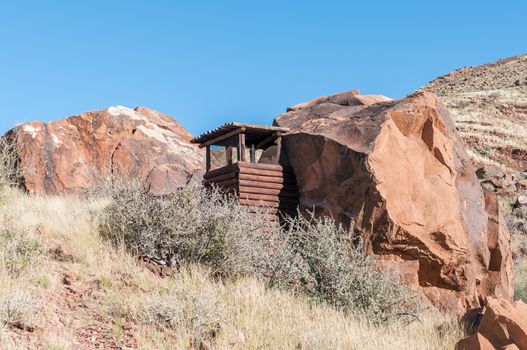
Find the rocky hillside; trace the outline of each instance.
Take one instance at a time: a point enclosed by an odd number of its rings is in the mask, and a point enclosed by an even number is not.
[[[420,90],[433,92],[441,97],[450,111],[464,140],[470,147],[470,155],[476,163],[488,165],[496,165],[515,172],[527,172],[527,55],[521,55],[474,67],[466,67],[446,74],[432,81]]]
[[[235,279],[215,278],[207,267],[185,265],[180,270],[162,269],[154,265],[139,263],[133,254],[113,247],[98,234],[98,223],[105,205],[104,201],[84,201],[71,196],[35,196],[9,191],[5,196],[7,205],[0,204],[0,349],[84,350],[105,349],[167,350],[180,349],[196,350],[231,349],[239,350],[252,349],[400,349],[451,350],[463,333],[453,319],[431,308],[419,316],[420,322],[405,322],[398,319],[391,324],[375,325],[365,316],[341,312],[327,305],[286,290],[268,288],[264,282],[254,277]]]
[[[145,181],[152,192],[162,192],[175,185],[181,185],[200,181],[204,157],[197,147],[189,143],[191,134],[175,120],[169,116],[144,107],[130,108],[117,106],[102,110],[83,113],[50,123],[34,122],[23,124],[8,132],[8,136],[15,136],[20,148],[20,158],[22,169],[24,169],[23,182],[25,189],[32,193],[78,193],[84,191],[94,184],[99,177],[107,177],[113,175],[139,177]]]

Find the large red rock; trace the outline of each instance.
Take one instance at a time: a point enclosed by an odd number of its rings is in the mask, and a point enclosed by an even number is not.
[[[496,350],[488,340],[483,336],[479,333],[464,338],[457,343],[454,350]]]
[[[476,329],[476,333],[461,340],[456,344],[456,349],[460,350],[465,349],[469,350],[481,348],[482,349],[512,349],[527,350],[527,305],[520,301],[512,302],[502,299],[488,298],[479,324]]]
[[[501,299],[489,298],[480,324],[478,328],[478,332],[485,336],[496,348],[503,347],[510,344],[514,344],[521,350],[527,350],[527,304],[520,301],[511,302],[506,300]]]
[[[275,125],[292,128],[291,132],[284,136],[285,160],[294,170],[300,190],[301,207],[320,213],[331,215],[341,222],[352,223],[355,231],[363,236],[366,249],[377,256],[384,267],[391,270],[404,281],[417,287],[435,305],[459,316],[469,309],[478,307],[487,296],[497,296],[511,300],[511,257],[509,247],[509,235],[500,215],[494,195],[484,193],[448,112],[436,96],[430,93],[417,94],[404,99],[392,101],[384,97],[362,97],[355,91],[317,99],[294,107],[275,118]]]
[[[142,178],[152,192],[162,192],[174,186],[200,181],[204,157],[195,145],[190,144],[191,135],[173,118],[150,109],[142,107],[132,109],[118,106],[98,111],[88,112],[50,123],[34,122],[21,125],[12,130],[8,135],[16,134],[21,151],[20,156],[21,165],[24,170],[23,185],[30,193],[79,193],[92,186],[99,176],[105,177],[115,174]]]

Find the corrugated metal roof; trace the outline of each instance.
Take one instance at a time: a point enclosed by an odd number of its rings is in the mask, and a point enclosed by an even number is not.
[[[255,133],[260,134],[271,134],[275,132],[288,132],[289,128],[280,127],[272,126],[264,126],[251,124],[247,124],[235,122],[231,122],[222,125],[214,129],[210,130],[192,139],[190,143],[197,143],[201,144],[232,131],[242,127],[246,128],[245,134]]]

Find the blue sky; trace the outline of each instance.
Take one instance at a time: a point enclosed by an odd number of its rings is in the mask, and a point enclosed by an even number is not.
[[[99,0],[83,1],[0,1],[0,132],[18,123],[33,120],[49,121],[91,110],[117,105],[150,107],[173,116],[195,134],[227,121],[237,121],[267,124],[288,106],[319,96],[353,89],[395,97],[402,97],[441,74],[463,66],[479,64],[527,52],[527,1],[282,1],[133,1]]]

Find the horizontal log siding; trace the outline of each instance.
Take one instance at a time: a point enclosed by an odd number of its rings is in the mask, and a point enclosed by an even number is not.
[[[204,186],[215,186],[227,191],[231,191],[237,193],[241,205],[248,206],[259,206],[268,208],[274,214],[287,213],[290,215],[295,212],[299,202],[299,195],[298,190],[294,176],[291,170],[275,164],[267,164],[239,162],[231,165],[210,171],[204,175]]]
[[[253,187],[239,185],[239,191],[242,193],[264,194],[267,195],[279,195],[285,197],[291,197],[298,198],[299,194],[295,187],[291,187],[291,190],[277,189],[271,189],[259,187]]]
[[[288,169],[284,169],[281,165],[270,164],[248,163],[244,162],[239,164],[239,190],[240,204],[251,206],[261,206],[276,209],[276,211],[289,210],[296,210],[298,203],[298,191],[293,173]]]

